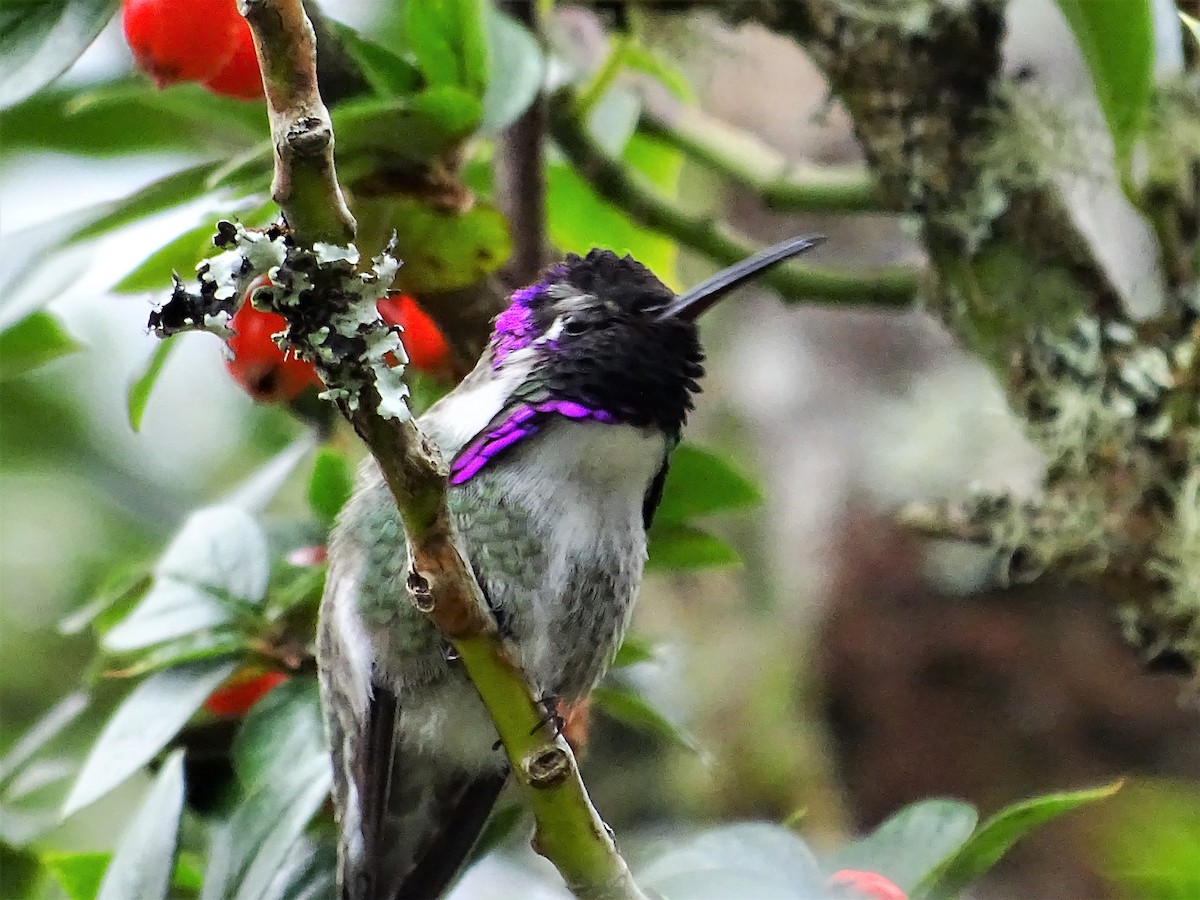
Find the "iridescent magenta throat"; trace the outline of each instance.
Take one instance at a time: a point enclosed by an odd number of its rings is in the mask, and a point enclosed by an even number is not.
[[[459,453],[451,464],[449,483],[457,486],[469,480],[503,452],[524,439],[536,434],[554,414],[575,420],[587,420],[611,425],[619,420],[611,413],[603,410],[591,409],[577,402],[566,400],[548,400],[534,405],[525,405],[515,409],[495,428],[481,435]]]

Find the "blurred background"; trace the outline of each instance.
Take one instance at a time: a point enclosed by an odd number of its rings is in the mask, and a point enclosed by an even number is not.
[[[912,801],[942,795],[968,800],[987,812],[1032,794],[1131,779],[1117,797],[1029,836],[977,891],[978,897],[1139,898],[1148,842],[1200,863],[1200,718],[1187,678],[1147,669],[1123,636],[1099,587],[1044,580],[1019,588],[984,590],[979,551],[918,538],[895,523],[893,512],[913,501],[965,497],[981,486],[1025,496],[1037,490],[1047,462],[1013,415],[993,369],[962,348],[932,313],[783,303],[770,289],[755,287],[719,309],[704,325],[708,376],[687,437],[716,452],[761,488],[761,505],[707,522],[742,558],[736,566],[649,575],[636,613],[635,632],[655,653],[626,674],[687,739],[665,740],[600,711],[592,719],[583,773],[600,809],[619,835],[667,822],[796,818],[813,845],[832,847]],[[89,212],[205,156],[173,147],[136,154],[77,153],[20,119],[0,142],[0,316],[10,323],[45,298],[80,350],[0,384],[0,741],[6,747],[59,699],[95,674],[95,637],[60,623],[103,592],[123,567],[155,559],[192,510],[219,498],[306,432],[287,406],[256,404],[227,374],[221,342],[208,335],[184,335],[156,385],[137,433],[129,425],[125,395],[158,343],[146,330],[147,311],[163,291],[112,290],[162,241],[230,212],[216,193],[63,250],[60,240]],[[685,14],[644,14],[643,39],[687,77],[700,115],[749,135],[787,159],[817,166],[861,167],[865,161],[850,120],[814,62],[794,42],[757,24],[735,25],[703,5]],[[828,234],[819,264],[868,271],[925,264],[923,246],[905,215],[770,212],[752,195],[684,157],[676,183],[681,205],[723,219],[760,244],[811,230]],[[1066,115],[1096,110],[1088,69],[1055,2],[1013,0],[1003,50],[1005,72]],[[607,52],[612,20],[607,10],[563,5],[549,23],[557,46],[570,47],[574,65],[596,68]],[[56,85],[64,90],[140,78],[116,21]],[[128,786],[42,839],[55,847],[105,849],[137,790]],[[324,0],[326,16],[372,34],[381,10],[366,0]],[[712,262],[668,242],[672,284],[685,286],[712,271]],[[617,83],[650,107],[674,110],[679,101],[640,74]],[[81,753],[119,692],[101,681],[76,742]],[[303,479],[284,488],[268,515],[284,521],[305,508]],[[1134,253],[1127,262],[1133,283],[1152,265]],[[551,238],[564,200],[551,191]],[[1104,199],[1096,197],[1096,232],[1105,232]],[[576,222],[574,242],[586,240],[587,222]],[[1119,209],[1108,228],[1124,228]]]

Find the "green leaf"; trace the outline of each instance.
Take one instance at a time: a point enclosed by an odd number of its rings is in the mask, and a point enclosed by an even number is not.
[[[226,624],[239,613],[248,612],[265,597],[271,567],[267,539],[259,523],[242,508],[224,505],[194,511],[155,566],[155,581],[149,592],[132,612],[106,633],[101,644],[110,652],[126,652]]]
[[[677,98],[686,103],[694,103],[695,93],[683,72],[677,67],[664,59],[652,50],[637,42],[630,42],[624,49],[624,61],[630,69],[649,75],[654,78]]]
[[[117,620],[124,617],[140,597],[148,590],[152,583],[152,577],[145,563],[138,562],[118,570],[110,575],[95,597],[59,621],[57,630],[64,635],[76,635],[94,623],[97,631],[103,633]]]
[[[969,840],[978,822],[978,814],[972,806],[961,801],[946,799],[931,799],[912,804],[895,813],[873,832],[842,850],[828,867],[830,871],[846,869],[876,872],[888,878],[906,892],[913,890],[935,867]]]
[[[431,86],[459,86],[478,99],[485,93],[488,76],[488,48],[485,22],[486,0],[408,0],[405,11],[405,27],[408,45],[416,57],[418,66]]]
[[[96,900],[160,900],[167,897],[171,882],[184,797],[183,751],[178,749],[168,757],[141,807],[121,838],[106,872]]]
[[[0,761],[0,785],[7,786],[11,779],[41,750],[47,745],[75,720],[87,706],[88,699],[85,694],[77,692],[69,695],[54,706],[16,741]]]
[[[317,445],[317,435],[309,431],[277,454],[233,489],[221,500],[219,505],[235,506],[251,514],[259,513],[266,507],[288,480],[292,473]]]
[[[133,431],[139,432],[147,402],[170,353],[178,344],[175,335],[156,342],[156,346],[150,355],[142,372],[131,384],[127,393],[127,406],[128,420]]]
[[[482,99],[483,114],[481,129],[495,135],[514,122],[530,106],[541,90],[545,73],[545,61],[540,47],[529,31],[515,20],[497,9],[489,7],[487,24],[490,52],[490,73],[486,90]]]
[[[325,801],[332,779],[315,679],[294,678],[269,692],[249,713],[233,746],[234,769],[247,796],[216,834],[201,898],[208,900],[235,897],[239,900],[257,900],[270,894],[269,888],[314,814]]]
[[[613,669],[623,668],[644,662],[651,662],[658,658],[654,647],[647,638],[631,631],[627,633],[621,646],[615,655],[612,665]]]
[[[353,487],[353,475],[349,463],[342,454],[330,448],[323,448],[316,457],[308,488],[308,499],[311,507],[318,518],[326,525],[331,524],[339,511],[349,498]]]
[[[672,453],[661,502],[655,515],[655,520],[670,523],[684,523],[692,517],[757,506],[764,501],[761,492],[749,479],[739,473],[717,453],[684,443]]]
[[[1150,99],[1153,81],[1154,45],[1153,15],[1150,0],[1124,0],[1118,3],[1107,0],[1058,0],[1059,7],[1072,30],[1090,70],[1097,97],[1113,138],[1119,170],[1127,170],[1133,143],[1142,129]]]
[[[741,561],[737,552],[720,539],[697,528],[676,523],[655,521],[648,532],[649,557],[647,563],[647,571],[682,570],[737,565]]]
[[[1033,829],[1065,813],[1087,804],[1110,797],[1120,789],[1122,782],[1116,782],[1099,788],[1046,795],[1009,806],[985,822],[962,846],[927,875],[912,893],[913,900],[955,898],[972,883],[990,869],[1020,838]]]
[[[339,169],[344,165],[366,167],[368,171],[378,162],[386,162],[394,168],[399,160],[424,166],[441,156],[447,149],[463,140],[477,128],[483,113],[482,106],[478,99],[456,87],[440,87],[427,90],[413,96],[383,100],[365,99],[344,103],[333,109],[331,115],[336,133]]]
[[[564,163],[556,160],[547,167],[547,186],[548,230],[552,242],[563,250],[583,254],[597,246],[611,249],[620,254],[629,253],[672,285],[678,249],[674,242],[636,224],[624,213],[604,201]],[[674,196],[682,163],[682,154],[636,133],[627,143],[623,155],[625,161],[648,178],[665,194]]]
[[[42,856],[41,861],[71,900],[94,900],[99,890],[112,855],[104,852],[71,854],[51,853]]]
[[[292,845],[282,862],[278,872],[265,893],[258,900],[332,900],[337,894],[336,875],[336,852],[331,841],[317,842],[303,837]]]
[[[39,367],[53,360],[81,349],[53,316],[45,311],[34,311],[0,333],[0,383]]]
[[[470,210],[461,213],[435,209],[417,199],[403,196],[361,200],[357,209],[361,211],[360,246],[383,246],[392,232],[396,235],[395,255],[405,262],[398,273],[397,287],[416,294],[451,290],[473,284],[500,267],[510,254],[511,243],[506,218],[491,204],[478,200]]]
[[[591,699],[596,708],[617,721],[635,730],[658,738],[669,744],[699,753],[699,749],[695,741],[673,722],[630,687],[610,680],[594,688],[591,695]]]
[[[354,62],[372,90],[380,97],[385,98],[411,95],[417,91],[421,84],[421,75],[417,67],[388,48],[365,38],[354,29],[340,23],[329,21],[338,37],[342,47]]]
[[[87,806],[127,779],[155,756],[173,738],[213,691],[233,673],[237,666],[237,661],[208,661],[188,665],[155,674],[141,683],[124,699],[103,729],[88,755],[64,805],[63,815],[67,816]]]
[[[1107,810],[1099,832],[1091,843],[1100,861],[1099,869],[1106,882],[1114,885],[1114,896],[1150,900],[1192,900],[1200,895],[1200,868],[1197,864],[1197,849],[1200,838],[1200,790],[1195,782],[1182,779],[1139,780],[1122,791],[1112,810]]]
[[[125,197],[102,206],[96,215],[84,225],[68,235],[64,243],[74,243],[97,237],[154,214],[174,207],[196,198],[209,189],[208,178],[218,167],[218,163],[207,162],[191,166],[156,180]]]
[[[180,84],[159,92],[146,78],[109,83],[101,87],[39,93],[4,113],[4,139],[0,144],[0,155],[22,151],[59,152],[95,157],[173,150],[189,153],[216,151],[229,156],[262,141],[266,127],[262,106],[212,94],[195,84]]]
[[[120,668],[119,672],[111,673],[114,677],[135,678],[187,663],[245,654],[252,645],[247,636],[239,632],[230,630],[200,632],[161,644],[143,654],[139,654],[133,662]]]
[[[67,70],[92,42],[112,17],[119,0],[59,0],[55,2],[40,0],[10,0],[0,7],[0,109],[6,109],[34,94]]]

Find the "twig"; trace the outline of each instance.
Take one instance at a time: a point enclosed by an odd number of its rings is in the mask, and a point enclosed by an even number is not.
[[[576,116],[574,93],[564,88],[549,99],[550,130],[559,148],[578,173],[599,194],[645,227],[662,233],[722,265],[730,265],[752,254],[757,249],[751,242],[722,223],[691,214],[657,192],[646,180],[606,153],[586,130],[586,125]],[[795,264],[778,266],[762,278],[789,300],[838,304],[861,302],[900,307],[913,301],[917,288],[917,273],[910,269],[887,269],[872,273],[855,273]]]
[[[871,212],[885,209],[872,178],[865,169],[858,167],[799,166],[755,137],[715,119],[692,107],[684,107],[669,114],[644,112],[639,122],[638,129],[680,150],[694,160],[759,195],[766,206],[779,211],[828,212]]]
[[[423,437],[412,418],[380,415],[381,395],[370,369],[356,373],[368,385],[350,402],[339,400],[339,406],[375,456],[401,513],[410,547],[410,588],[417,604],[452,643],[494,721],[519,783],[523,786],[537,821],[536,848],[553,862],[577,896],[591,900],[643,900],[605,825],[589,802],[570,748],[546,717],[513,652],[499,635],[469,566],[457,550],[448,510],[446,472],[437,450]],[[243,0],[243,11],[251,25],[266,83],[271,125],[276,148],[276,196],[296,242],[341,244],[353,238],[354,222],[344,204],[332,160],[333,131],[318,92],[311,28],[300,0]],[[336,395],[339,384],[328,384]]]

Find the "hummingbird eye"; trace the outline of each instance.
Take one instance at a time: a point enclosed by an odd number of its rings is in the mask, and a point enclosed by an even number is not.
[[[590,324],[578,318],[570,318],[563,325],[564,332],[569,335],[579,335],[590,329]]]

